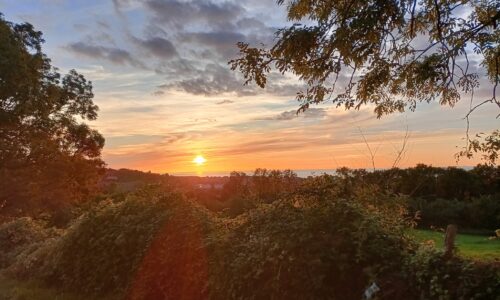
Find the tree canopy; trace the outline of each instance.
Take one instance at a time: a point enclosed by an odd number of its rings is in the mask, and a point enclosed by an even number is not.
[[[6,21],[0,13],[0,196],[0,207],[9,208],[23,208],[22,202],[28,199],[32,201],[45,200],[44,205],[51,201],[75,200],[88,192],[98,171],[103,165],[100,155],[105,139],[96,131],[81,121],[96,119],[98,108],[93,102],[92,83],[72,69],[65,75],[60,74],[58,69],[51,65],[51,61],[42,51],[43,38],[41,32],[36,30],[29,23],[17,24]]]
[[[500,80],[500,5],[498,1],[478,0],[375,0],[371,1],[355,0],[338,1],[326,0],[278,0],[278,5],[286,5],[288,19],[295,24],[279,29],[276,33],[276,43],[271,47],[253,47],[246,43],[239,42],[240,57],[229,62],[233,70],[240,70],[248,83],[254,82],[262,88],[266,86],[268,74],[274,69],[282,73],[292,73],[306,84],[305,90],[298,91],[297,98],[300,102],[300,112],[311,106],[328,100],[347,109],[358,109],[371,103],[377,116],[416,109],[418,103],[438,100],[440,104],[454,106],[464,93],[471,93],[479,87],[480,82],[491,84],[491,95],[473,103],[466,117],[478,107],[487,104],[493,104],[500,113],[500,102],[496,96],[497,87]],[[473,145],[467,145],[463,156],[482,149]],[[493,143],[497,148],[492,150],[498,152],[498,143]],[[492,134],[491,139],[499,135]]]

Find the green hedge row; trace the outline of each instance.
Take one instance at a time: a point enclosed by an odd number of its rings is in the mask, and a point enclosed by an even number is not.
[[[407,225],[399,215],[404,215],[404,209],[398,210],[398,200],[391,204],[390,209],[378,207],[372,203],[388,203],[388,199],[381,200],[368,192],[360,193],[350,200],[332,197],[335,193],[306,191],[270,204],[263,204],[233,219],[218,216],[179,196],[146,190],[118,202],[105,202],[81,216],[61,237],[52,239],[33,251],[27,251],[7,269],[12,277],[41,279],[53,286],[91,296],[118,295],[125,299],[361,299],[364,289],[375,281],[380,288],[378,299],[492,299],[500,293],[498,268],[480,265],[458,259],[444,260],[441,254],[434,251],[424,251],[404,233]]]

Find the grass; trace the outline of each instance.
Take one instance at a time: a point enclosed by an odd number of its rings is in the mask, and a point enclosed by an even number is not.
[[[23,282],[8,278],[0,274],[0,300],[29,300],[33,299],[42,300],[86,300],[90,298],[70,293],[61,291],[54,289],[48,288],[41,284],[35,281],[31,281]],[[117,300],[114,298],[94,298],[92,299],[109,300]]]
[[[500,239],[490,240],[488,235],[468,234],[458,233],[456,240],[456,246],[458,249],[458,254],[463,257],[486,261],[500,261]],[[433,240],[438,249],[442,249],[444,246],[444,233],[430,230],[413,230],[412,235],[418,240],[423,242],[424,241]]]

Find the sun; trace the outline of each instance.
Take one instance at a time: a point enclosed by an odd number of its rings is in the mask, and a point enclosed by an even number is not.
[[[194,163],[199,166],[204,164],[206,161],[206,160],[203,156],[199,155],[197,156],[193,159],[193,163]]]

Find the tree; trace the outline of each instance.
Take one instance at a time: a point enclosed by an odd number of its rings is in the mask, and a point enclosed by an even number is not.
[[[310,105],[332,100],[337,107],[342,106],[348,109],[357,109],[369,104],[373,105],[376,116],[416,109],[418,103],[439,100],[439,104],[453,106],[461,99],[461,93],[473,93],[484,76],[492,87],[492,95],[474,104],[472,96],[470,112],[466,115],[467,125],[470,114],[482,105],[491,104],[500,110],[500,102],[495,95],[500,78],[500,2],[493,0],[375,0],[370,1],[356,0],[335,1],[331,0],[278,0],[279,5],[286,5],[288,20],[295,22],[303,22],[279,29],[276,33],[276,43],[269,49],[252,47],[246,43],[239,42],[240,57],[229,62],[233,70],[239,69],[244,76],[247,84],[253,81],[262,88],[266,87],[268,73],[274,68],[281,73],[291,72],[306,84],[305,90],[297,92],[297,98],[301,104],[298,112],[306,110]],[[468,133],[464,156],[479,148],[469,146]],[[479,69],[484,69],[486,73],[481,75]],[[487,155],[490,160],[496,156]]]
[[[98,108],[93,102],[92,84],[74,70],[63,76],[51,65],[51,61],[42,51],[43,38],[41,32],[35,30],[30,23],[14,24],[5,20],[0,13],[0,206],[5,210],[31,209],[57,206],[81,199],[91,191],[104,164],[100,157],[101,150],[104,144],[104,138],[96,131],[80,120],[96,120]]]

